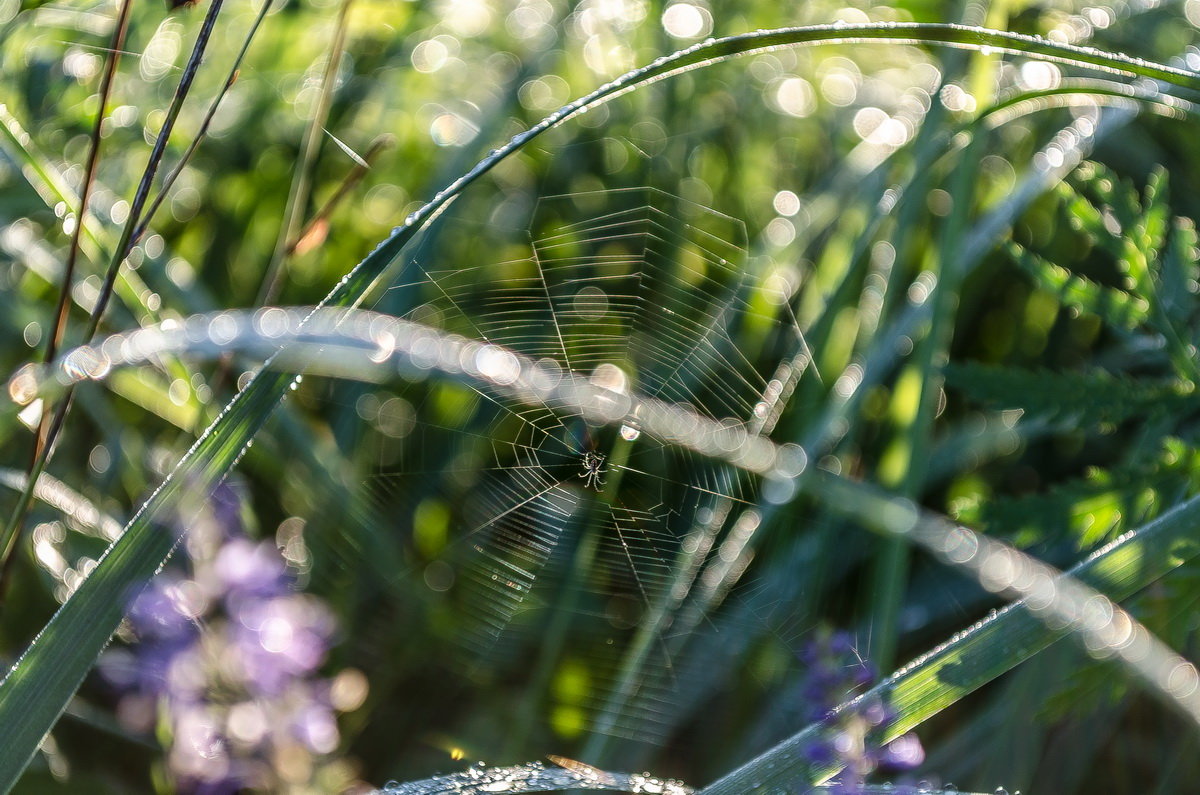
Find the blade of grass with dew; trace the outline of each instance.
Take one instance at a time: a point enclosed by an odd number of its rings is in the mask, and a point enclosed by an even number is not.
[[[6,726],[6,742],[0,746],[0,791],[10,790],[118,625],[131,591],[145,583],[161,566],[175,545],[174,533],[156,524],[179,514],[183,496],[205,492],[235,465],[246,447],[294,381],[289,375],[265,369],[237,396],[193,446],[128,525],[122,538],[108,550],[93,573],[60,609],[0,683],[0,725]],[[988,47],[1065,63],[1155,79],[1185,88],[1200,89],[1200,76],[1165,65],[1005,32],[940,24],[868,24],[785,29],[745,34],[701,43],[631,72],[565,106],[493,152],[414,213],[335,287],[324,303],[340,307],[355,303],[422,226],[494,166],[552,127],[575,114],[649,82],[712,62],[779,46],[873,40],[917,42],[972,48]]]
[[[984,619],[896,672],[860,698],[884,698],[898,716],[887,737],[899,736],[1049,646],[1069,632],[1064,628],[1055,629],[1025,608],[1029,600],[1020,600]],[[1071,578],[1106,594],[1112,600],[1122,600],[1200,553],[1194,537],[1200,521],[1195,514],[1200,505],[1199,497],[1183,502],[1156,519],[1100,549],[1065,574]],[[835,770],[811,768],[802,750],[822,733],[824,726],[815,723],[700,791],[704,795],[732,795],[736,793],[791,791],[832,775]],[[889,522],[889,516],[863,515],[895,500],[870,496],[872,491],[834,478],[808,478],[809,486],[831,496],[830,507],[848,512],[880,529]]]
[[[376,790],[374,795],[482,795],[493,792],[555,792],[569,790],[613,791],[635,793],[659,793],[663,795],[692,795],[695,789],[676,780],[659,778],[648,773],[632,774],[608,771],[561,757],[549,757],[558,767],[547,767],[537,762],[512,767],[473,769],[469,771],[402,783],[392,783],[382,790]],[[887,795],[895,790],[889,785],[867,785],[855,791],[863,795]],[[958,795],[958,790],[923,787],[920,792],[931,795]]]

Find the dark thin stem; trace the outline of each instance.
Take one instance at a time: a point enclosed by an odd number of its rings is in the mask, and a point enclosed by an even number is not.
[[[80,242],[99,158],[103,123],[105,119],[113,81],[127,30],[132,0],[123,0],[111,39],[111,50],[106,57],[106,68],[101,81],[99,92],[100,102],[92,132],[89,153],[80,195],[80,201],[62,279],[52,332],[49,336],[43,359],[47,363],[52,362],[62,341],[66,328],[70,294],[80,247]]]
[[[136,245],[142,238],[173,185],[196,152],[223,100],[237,79],[241,65],[258,30],[273,4],[275,0],[264,0],[263,5],[246,35],[241,48],[233,62],[226,80],[222,88],[210,105],[196,135],[172,171],[164,178],[162,186],[133,233],[131,245]]]
[[[89,153],[80,195],[79,205],[65,263],[52,325],[43,358],[46,363],[52,362],[65,335],[71,291],[90,197],[98,164],[102,130],[112,86],[127,30],[132,0],[123,0],[112,35],[110,51],[106,55],[106,66],[99,89],[100,102],[92,132]],[[34,486],[45,465],[45,453],[49,441],[58,432],[44,411],[40,419],[26,472],[27,480],[8,527],[15,527],[23,523],[33,498]],[[2,602],[12,548],[15,544],[17,533],[10,532],[11,537],[0,549],[0,604]]]
[[[224,0],[212,0],[164,121],[145,168],[119,242],[115,248],[103,283],[88,322],[84,338],[89,339],[95,335],[113,293],[119,271],[132,246],[133,232],[139,221],[172,130],[198,70]],[[44,440],[30,470],[30,475],[16,507],[0,537],[0,606],[4,599],[15,559],[15,551],[32,497],[35,484],[48,463],[50,452],[63,426],[72,401],[73,388],[69,388],[56,406]]]
[[[171,133],[199,68],[218,15],[224,0],[212,0],[196,40],[190,57],[169,108],[162,128],[156,140],[132,203],[129,218],[123,230],[121,238],[115,250],[90,319],[85,338],[89,339],[96,333],[112,293],[120,267],[132,247],[133,233],[140,220]]]

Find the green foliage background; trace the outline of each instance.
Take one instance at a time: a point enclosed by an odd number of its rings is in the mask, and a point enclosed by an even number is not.
[[[486,317],[488,291],[517,283],[530,242],[608,211],[616,188],[650,188],[736,219],[723,233],[743,251],[737,283],[750,318],[729,337],[764,380],[790,355],[794,387],[771,438],[806,446],[811,466],[909,498],[1063,568],[1196,495],[1197,170],[1190,91],[1015,55],[879,40],[777,49],[695,69],[623,95],[548,132],[479,180],[407,247],[364,305],[400,316],[433,299],[434,285],[405,267],[474,270],[480,285],[466,314]],[[468,388],[436,380],[375,384],[308,376],[262,430],[235,470],[247,521],[265,538],[303,521],[303,583],[334,606],[343,630],[330,668],[357,667],[371,684],[367,704],[344,718],[342,757],[362,781],[419,778],[455,767],[452,756],[507,765],[557,753],[616,771],[646,769],[704,785],[803,728],[799,647],[823,627],[849,628],[874,664],[891,671],[1003,604],[960,574],[894,540],[872,535],[814,493],[761,502],[764,529],[738,559],[747,565],[690,625],[680,605],[652,637],[670,652],[638,669],[629,660],[652,611],[613,597],[612,571],[569,563],[581,543],[570,535],[547,568],[542,592],[481,658],[461,651],[473,607],[438,597],[423,575],[472,523],[501,425]],[[737,2],[688,5],[702,22],[695,36],[671,36],[667,4],[637,0],[390,2],[283,2],[267,19],[199,149],[124,271],[102,333],[261,302],[273,252],[296,235],[280,228],[299,174],[311,183],[297,217],[314,218],[356,165],[346,150],[375,153],[370,168],[286,261],[275,305],[315,305],[397,225],[496,146],[609,79],[706,36],[829,22],[964,22],[1196,68],[1197,4],[792,4]],[[931,755],[918,776],[973,788],[1050,792],[1184,792],[1197,775],[1196,728],[1142,692],[1122,670],[1061,642],[931,719],[921,731]],[[0,353],[6,373],[36,359],[52,316],[74,200],[54,192],[79,189],[113,5],[0,1]],[[184,357],[117,371],[102,384],[82,387],[49,471],[119,521],[127,520],[222,409],[258,362]],[[203,12],[137,3],[112,96],[76,301],[94,294]],[[131,735],[112,718],[113,695],[97,677],[86,680],[16,791],[165,789],[155,740]],[[54,543],[70,570],[46,565],[45,532],[26,532],[0,622],[0,657],[16,659],[107,545],[73,528],[55,508],[37,503],[28,525],[72,530]],[[1126,606],[1178,652],[1195,657],[1196,570],[1178,552],[1166,577],[1146,576]],[[230,1],[167,152],[168,168],[195,137],[258,8]],[[631,716],[630,738],[593,733],[617,680],[670,681],[672,695]],[[660,463],[678,483],[721,483],[720,493],[759,504],[757,480],[668,450]],[[33,438],[25,423],[0,423],[0,466],[24,472]],[[399,394],[416,434],[398,434],[381,406]],[[688,491],[660,508],[628,482],[629,503],[686,515]],[[1000,638],[983,648],[1002,671],[1024,659]],[[332,84],[322,79],[341,23],[345,47]],[[580,195],[559,214],[536,211],[543,196]],[[302,144],[325,96],[330,103],[314,148]],[[380,474],[398,467],[427,474],[382,487]],[[66,339],[78,345],[87,314],[76,306]],[[929,314],[907,329],[897,324],[928,300]],[[1,516],[18,500],[12,489],[0,495]],[[1081,144],[1091,161],[1069,167]]]

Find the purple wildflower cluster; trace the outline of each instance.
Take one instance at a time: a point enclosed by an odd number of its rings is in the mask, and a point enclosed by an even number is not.
[[[876,770],[901,772],[915,768],[924,761],[924,751],[917,736],[910,732],[886,743],[882,739],[895,719],[895,714],[881,698],[865,698],[840,711],[835,708],[859,689],[869,686],[877,677],[871,665],[857,655],[849,634],[839,632],[824,634],[807,645],[800,656],[808,671],[803,695],[810,711],[809,722],[825,721],[830,730],[803,750],[809,762],[819,765],[841,765],[843,770],[832,784],[831,791],[840,795],[858,795],[863,792],[866,780]]]
[[[200,793],[228,793],[250,789],[281,791],[316,782],[325,758],[340,742],[335,712],[356,708],[365,697],[366,681],[359,672],[345,671],[332,680],[315,679],[335,630],[332,613],[317,599],[294,590],[294,577],[277,549],[269,542],[253,542],[242,533],[226,486],[216,494],[212,520],[192,529],[187,542],[190,576],[175,568],[162,572],[130,603],[127,628],[139,642],[131,648],[116,648],[105,655],[103,672],[122,692],[117,715],[131,729],[148,732],[157,724],[169,734],[168,767],[180,791]]]

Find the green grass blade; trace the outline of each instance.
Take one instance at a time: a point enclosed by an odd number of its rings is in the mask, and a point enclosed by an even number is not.
[[[202,494],[236,462],[247,440],[253,435],[287,388],[290,376],[273,372],[258,380],[259,389],[243,392],[193,448],[173,474],[157,490],[128,525],[122,538],[109,549],[94,572],[62,607],[0,684],[0,724],[5,727],[5,742],[0,745],[0,791],[7,791],[14,785],[47,731],[51,728],[121,620],[131,592],[156,572],[173,549],[178,535],[172,526],[186,525],[186,516],[180,516],[180,506],[187,495]]]
[[[1008,605],[891,675],[861,698],[884,698],[895,710],[898,718],[889,729],[888,736],[899,736],[1051,645],[1065,634],[1065,629],[1053,629],[1025,608],[1023,600]],[[1100,591],[1115,601],[1124,599],[1200,553],[1194,538],[1199,521],[1195,514],[1200,505],[1199,496],[1182,503],[1158,518],[1093,553],[1066,574],[1079,582]],[[702,795],[733,795],[746,792],[800,792],[835,771],[809,765],[803,750],[826,729],[820,723],[811,725],[700,791]],[[846,505],[845,510],[861,509],[862,505]]]

